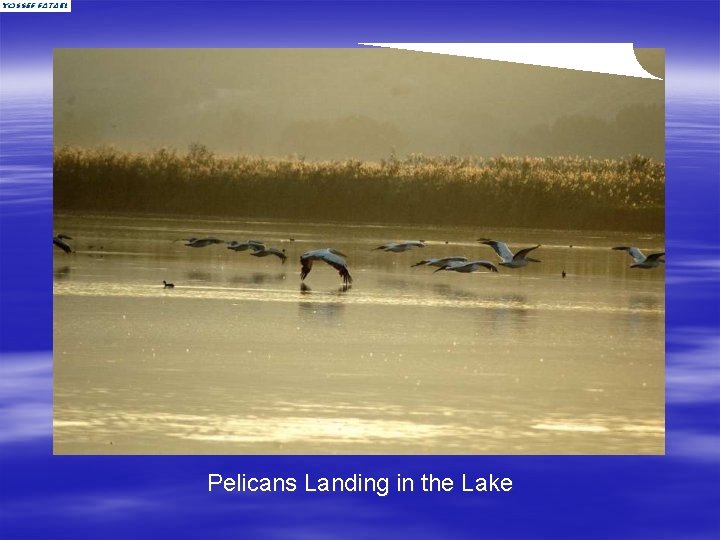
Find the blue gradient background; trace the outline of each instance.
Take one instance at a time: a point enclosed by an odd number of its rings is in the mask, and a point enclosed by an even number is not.
[[[691,539],[720,538],[720,360],[720,60],[719,2],[349,2],[335,5],[328,2],[75,2],[69,14],[0,14],[0,473],[0,538],[134,538],[183,537],[214,538],[536,538]],[[52,232],[52,103],[51,99],[52,49],[59,47],[352,47],[358,42],[403,42],[514,42],[633,42],[636,46],[666,48],[667,136],[667,456],[658,457],[261,457],[73,457],[52,455],[52,253],[49,240]],[[206,492],[209,472],[258,476],[347,475],[417,476],[426,472],[446,476],[498,474],[513,477],[514,491],[500,494],[391,494],[384,498],[371,494],[246,494]]]

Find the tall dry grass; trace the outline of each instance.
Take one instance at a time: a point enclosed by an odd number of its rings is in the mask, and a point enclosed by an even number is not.
[[[128,153],[109,148],[58,148],[54,155],[54,202],[56,210],[276,218],[315,222],[330,221],[456,225],[476,225],[554,228],[662,231],[664,227],[664,163],[638,156],[620,160],[581,158],[500,157],[480,159],[449,157],[429,158],[417,155],[374,162],[347,161],[307,161],[303,159],[270,159],[250,156],[218,157],[201,145],[192,145],[186,154],[164,148],[151,153]]]

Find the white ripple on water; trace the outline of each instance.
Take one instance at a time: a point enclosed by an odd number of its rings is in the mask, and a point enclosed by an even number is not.
[[[92,427],[109,434],[121,428],[125,432],[136,430],[146,433],[156,431],[166,436],[191,441],[253,443],[267,442],[284,444],[311,440],[315,443],[356,443],[412,441],[455,436],[458,426],[442,425],[395,419],[362,418],[355,416],[327,416],[317,415],[309,416],[291,415],[260,416],[254,415],[201,415],[160,412],[118,412],[92,417],[87,417],[87,411],[75,410],[57,411],[54,426],[60,437],[75,430],[85,430]]]
[[[303,295],[291,290],[262,288],[239,288],[196,286],[188,286],[173,289],[171,293],[159,285],[129,285],[102,282],[96,283],[63,283],[55,282],[53,295],[64,296],[158,298],[167,298],[171,294],[173,299],[199,299],[245,301],[297,303],[313,303],[318,301],[346,305],[362,305],[424,307],[448,307],[466,309],[519,309],[537,311],[563,311],[605,313],[627,313],[660,315],[664,313],[663,307],[630,307],[590,302],[564,303],[535,302],[531,303],[511,301],[499,299],[465,299],[404,295],[388,296],[381,293],[361,292],[353,289],[344,294],[338,292]]]

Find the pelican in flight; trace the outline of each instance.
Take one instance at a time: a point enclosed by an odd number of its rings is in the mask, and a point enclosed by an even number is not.
[[[463,273],[469,273],[477,271],[481,268],[485,268],[493,272],[498,272],[496,265],[489,261],[485,260],[478,260],[469,262],[455,261],[450,261],[441,266],[434,272],[445,271],[453,271]]]
[[[634,263],[630,265],[630,268],[641,268],[646,269],[658,267],[661,262],[665,262],[661,257],[665,256],[665,252],[653,253],[647,256],[644,255],[641,250],[633,246],[619,246],[611,248],[614,250],[620,250],[627,251],[632,258]]]
[[[483,244],[491,246],[501,259],[500,265],[511,268],[518,268],[526,266],[530,262],[541,262],[541,261],[527,256],[529,252],[540,247],[540,245],[522,249],[514,254],[508,247],[506,243],[484,238],[478,239]]]
[[[189,247],[198,248],[205,247],[213,244],[217,244],[224,243],[224,241],[220,239],[213,237],[200,238],[200,239],[192,237],[194,238],[182,239],[187,242],[185,246]]]
[[[404,252],[414,248],[421,248],[425,247],[425,242],[422,240],[418,241],[414,241],[394,242],[387,243],[373,249],[376,250],[382,250],[388,252]]]
[[[263,247],[255,250],[249,254],[256,257],[265,257],[270,255],[274,255],[281,259],[281,262],[284,264],[287,258],[286,254],[284,249],[280,250],[275,248],[267,248]]]
[[[301,255],[300,259],[301,263],[301,280],[304,280],[310,272],[312,268],[313,261],[318,260],[322,260],[334,268],[338,271],[343,280],[343,284],[347,286],[352,282],[352,278],[348,270],[344,254],[332,248],[327,248],[309,251]]]
[[[259,251],[265,249],[265,245],[262,241],[250,240],[243,242],[239,242],[234,240],[229,242],[225,242],[228,244],[227,248],[236,251],[245,251],[249,249],[255,251]]]
[[[466,262],[469,260],[465,257],[446,257],[444,258],[432,258],[423,260],[411,265],[411,267],[422,266],[420,265],[430,266],[441,267],[450,262]]]
[[[53,244],[61,249],[66,253],[71,253],[74,251],[70,245],[64,240],[70,240],[73,238],[64,234],[59,234],[53,237]]]

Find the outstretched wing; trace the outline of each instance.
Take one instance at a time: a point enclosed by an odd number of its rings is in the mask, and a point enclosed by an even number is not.
[[[229,242],[228,248],[237,251],[245,251],[249,249],[255,252],[265,250],[266,248],[265,244],[259,241],[250,240],[245,242],[239,242],[235,241]]]
[[[439,258],[433,258],[424,260],[412,265],[412,267],[422,265],[442,267],[448,263],[463,262],[467,262],[468,259],[466,257],[454,256]]]
[[[184,246],[198,248],[207,246],[213,244],[218,244],[226,242],[215,237],[208,237],[200,239],[189,239],[187,244]]]
[[[197,244],[197,247],[204,247],[208,245],[225,243],[225,241],[218,238],[209,236],[204,238],[195,240],[193,243]]]
[[[438,260],[437,262],[444,262],[442,263],[449,262],[466,262],[469,260],[465,257],[457,256],[452,256],[450,257],[446,257]]]
[[[274,255],[281,259],[283,264],[287,258],[284,252],[275,248],[268,248],[266,249],[259,249],[251,253],[252,256],[262,257],[270,255]]]
[[[649,261],[660,260],[660,262],[664,262],[665,261],[659,258],[663,256],[664,256],[666,252],[663,252],[659,253],[653,253],[649,255],[648,255],[646,260]]]
[[[337,270],[343,279],[345,285],[352,283],[352,278],[347,268],[347,264],[344,258],[340,253],[333,249],[328,249],[326,253],[323,254],[321,258],[328,264]]]
[[[353,280],[346,266],[344,266],[328,262],[332,266],[337,269],[339,273],[342,278],[345,285],[351,284]]]
[[[535,245],[537,246],[526,248],[520,250],[514,255],[513,260],[520,260],[526,258],[527,254],[531,251],[540,247],[540,245]]]
[[[421,240],[419,241],[405,241],[401,243],[401,245],[411,247],[419,247],[421,248],[426,246],[425,242]]]
[[[489,261],[485,260],[479,260],[468,264],[473,264],[479,266],[481,266],[491,271],[492,272],[498,272],[498,269],[496,265]]]
[[[513,260],[513,254],[505,243],[497,241],[486,239],[479,239],[483,244],[491,246],[504,262],[508,262]]]
[[[254,251],[258,251],[265,250],[266,246],[263,242],[254,240],[249,240],[246,244],[246,246]]]
[[[444,270],[456,270],[466,266],[470,264],[465,261],[457,260],[447,260],[449,261],[442,262],[438,261],[439,268],[434,273]]]
[[[310,272],[312,268],[313,262],[313,257],[307,257],[304,255],[300,258],[301,264],[301,280],[304,280]]]
[[[72,248],[68,243],[63,240],[62,236],[56,236],[58,237],[53,237],[53,244],[61,249],[66,253],[71,253],[73,252]]]
[[[635,263],[643,263],[646,259],[645,255],[636,247],[632,246],[619,246],[611,248],[614,250],[623,250],[628,252],[633,259]]]
[[[301,257],[301,279],[303,279],[310,273],[312,266],[312,261],[318,259],[322,260],[337,270],[343,279],[345,286],[352,282],[352,278],[347,268],[346,262],[342,253],[332,248],[327,248],[306,252]]]

